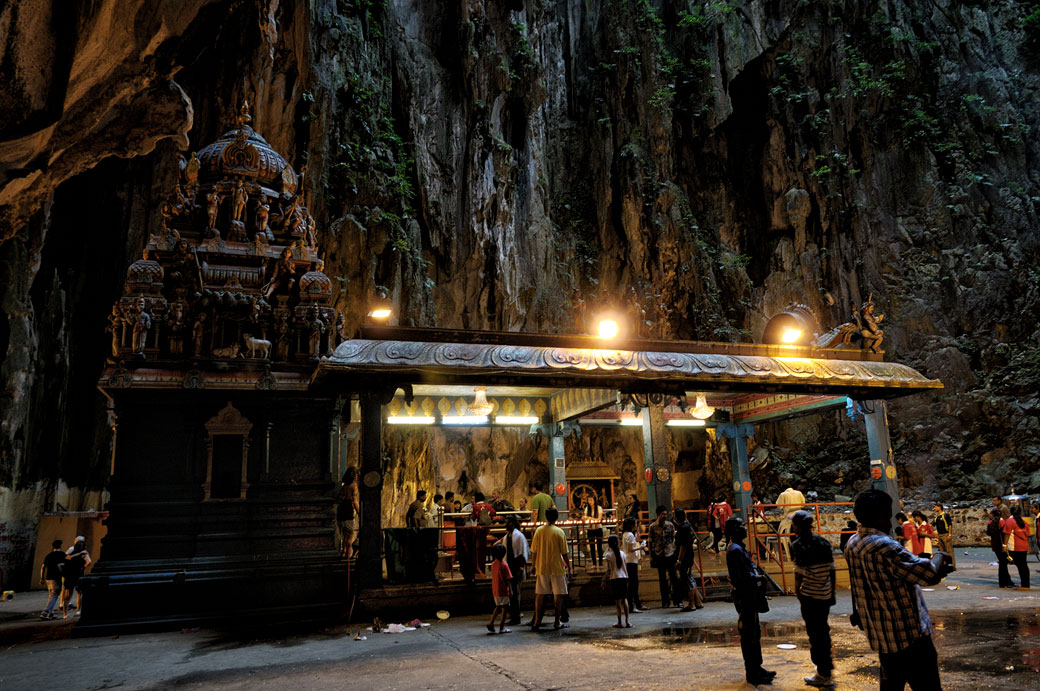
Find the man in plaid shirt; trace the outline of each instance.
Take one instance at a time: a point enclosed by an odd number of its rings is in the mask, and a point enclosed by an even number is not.
[[[853,510],[860,524],[858,532],[849,539],[845,550],[853,598],[853,612],[849,622],[865,630],[872,648],[879,652],[882,691],[902,690],[908,682],[914,691],[941,689],[936,652],[931,638],[932,624],[920,588],[921,584],[936,584],[949,572],[947,555],[937,551],[930,560],[913,555],[891,537],[892,498],[879,490],[866,490],[857,499]]]

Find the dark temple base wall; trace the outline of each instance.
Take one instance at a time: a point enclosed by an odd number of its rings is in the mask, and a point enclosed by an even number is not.
[[[93,635],[120,629],[162,629],[190,623],[248,620],[255,616],[301,619],[324,618],[343,609],[347,595],[346,565],[339,557],[334,524],[334,482],[330,472],[331,432],[337,413],[332,400],[272,392],[126,391],[115,395],[119,423],[108,527],[98,563],[84,582],[84,610],[76,634]],[[248,436],[246,499],[204,500],[209,434],[205,425],[230,403],[252,426]],[[238,440],[213,440],[214,453],[239,450]],[[224,492],[229,482],[225,463]]]

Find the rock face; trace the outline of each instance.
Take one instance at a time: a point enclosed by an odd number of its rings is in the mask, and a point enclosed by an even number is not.
[[[906,481],[924,494],[955,495],[1040,488],[1040,341],[1036,338],[1040,299],[1038,38],[1031,3],[939,0],[933,3],[580,1],[428,2],[419,0],[142,3],[102,0],[55,14],[47,1],[22,0],[0,8],[0,353],[0,513],[8,533],[30,534],[36,510],[53,505],[58,480],[83,490],[103,487],[110,451],[104,407],[93,386],[105,355],[104,318],[129,264],[159,221],[158,202],[176,174],[173,149],[212,140],[230,124],[222,119],[244,99],[254,105],[254,124],[295,167],[309,166],[305,186],[349,333],[360,321],[368,299],[381,287],[392,297],[401,324],[559,332],[575,329],[575,290],[591,312],[629,295],[629,320],[663,337],[721,340],[757,339],[768,316],[794,300],[814,308],[824,326],[834,326],[871,294],[884,314],[887,355],[944,380],[948,390],[892,405],[893,444]],[[489,482],[519,483],[543,451],[502,436],[480,452],[511,459],[501,468],[467,456],[466,469]],[[759,433],[780,447],[806,446],[803,432],[782,428]],[[813,428],[822,439],[849,436],[848,423],[835,418]],[[24,581],[30,565],[11,556],[0,567]],[[410,491],[408,468],[393,467],[395,487]],[[779,453],[773,471],[792,472]]]

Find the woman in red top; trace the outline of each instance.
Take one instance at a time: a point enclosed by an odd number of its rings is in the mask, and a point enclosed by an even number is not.
[[[919,555],[926,558],[930,558],[933,550],[933,545],[937,535],[933,527],[929,524],[925,515],[920,511],[914,511],[911,515],[916,526],[921,544],[921,551]]]
[[[899,529],[904,541],[904,547],[909,551],[915,555],[920,555],[922,550],[921,540],[917,528],[916,523],[908,519],[905,513],[899,512],[894,516],[900,527]]]
[[[1029,579],[1029,573],[1027,564],[1028,540],[1030,533],[1028,526],[1022,517],[1020,507],[1011,508],[1011,516],[1003,521],[1005,549],[1018,569],[1020,577],[1020,585],[1017,590],[1030,590]]]

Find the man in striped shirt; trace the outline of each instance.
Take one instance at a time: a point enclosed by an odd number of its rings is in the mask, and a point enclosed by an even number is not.
[[[941,690],[936,651],[931,637],[932,625],[919,585],[935,585],[950,571],[946,554],[937,550],[930,560],[918,557],[908,551],[891,537],[892,499],[887,493],[872,489],[859,494],[853,510],[860,524],[858,532],[849,539],[845,550],[853,599],[853,611],[849,622],[865,630],[872,648],[879,652],[882,691],[902,690],[908,682],[914,691]]]
[[[796,537],[792,544],[792,553],[795,565],[795,594],[798,598],[810,643],[810,658],[818,670],[813,676],[805,678],[805,683],[811,686],[828,687],[833,686],[832,677],[833,663],[831,655],[831,640],[828,619],[830,607],[835,604],[835,583],[836,575],[831,544],[823,536],[812,534],[813,516],[808,511],[800,510],[792,514],[791,521]]]

